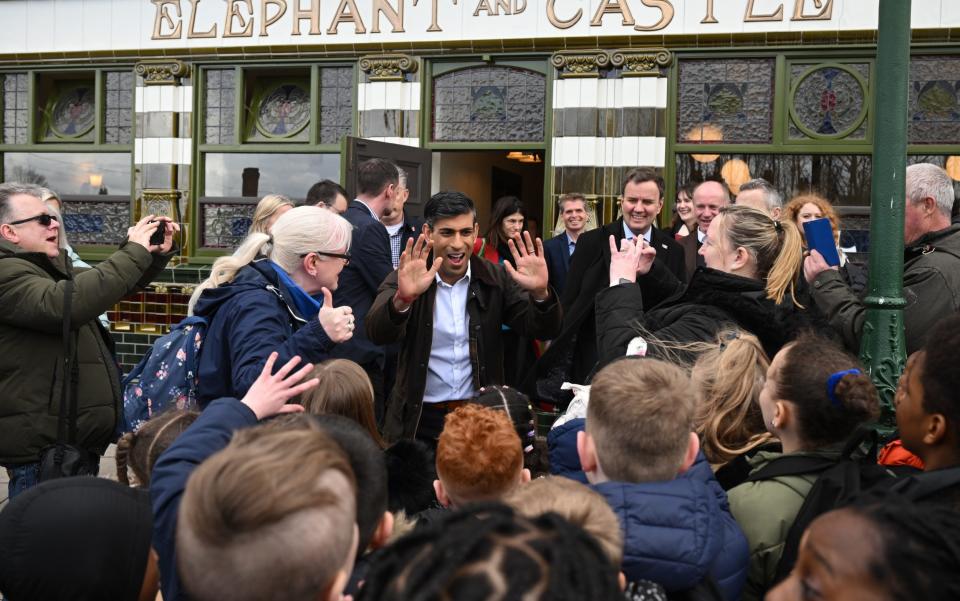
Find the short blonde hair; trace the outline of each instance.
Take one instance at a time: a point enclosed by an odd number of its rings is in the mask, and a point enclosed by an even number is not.
[[[338,572],[350,561],[355,540],[356,524],[355,505],[356,487],[353,473],[345,453],[326,433],[310,430],[278,430],[259,427],[243,432],[248,435],[234,441],[202,463],[189,478],[180,507],[176,538],[178,572],[189,597],[198,601],[230,600],[239,601],[318,599],[331,586]]]
[[[545,513],[555,513],[569,522],[581,528],[593,537],[614,566],[621,566],[623,555],[623,535],[617,518],[604,497],[580,482],[561,476],[547,476],[532,481],[517,488],[505,500],[516,512],[529,518],[535,518]]]
[[[295,207],[295,203],[289,198],[280,194],[268,194],[261,199],[256,206],[252,220],[252,224],[248,233],[270,233],[268,226],[271,217],[283,206]]]
[[[592,382],[586,420],[586,431],[594,440],[598,461],[605,475],[611,480],[636,483],[650,481],[673,480],[683,463],[692,429],[695,393],[689,377],[683,369],[667,362],[649,358],[625,358],[611,363],[596,374]]]

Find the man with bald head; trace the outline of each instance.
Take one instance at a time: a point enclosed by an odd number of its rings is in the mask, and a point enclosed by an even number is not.
[[[708,180],[699,184],[694,188],[693,195],[694,212],[697,219],[697,231],[683,238],[681,242],[685,255],[687,281],[689,281],[698,266],[705,266],[703,259],[698,253],[710,224],[722,208],[730,204],[730,194],[729,189],[724,183],[714,180]]]

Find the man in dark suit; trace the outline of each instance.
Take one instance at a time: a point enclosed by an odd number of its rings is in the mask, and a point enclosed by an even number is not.
[[[380,220],[385,212],[393,208],[399,189],[399,170],[394,163],[381,159],[371,159],[359,164],[358,171],[357,198],[351,202],[342,216],[354,226],[350,251],[351,261],[340,274],[338,286],[334,294],[335,306],[350,306],[356,318],[354,337],[347,342],[336,345],[331,352],[332,356],[351,360],[359,364],[369,376],[374,389],[376,402],[383,405],[383,369],[385,357],[384,348],[369,341],[366,336],[364,322],[381,283],[393,269],[389,239],[386,228]]]
[[[565,380],[583,384],[592,371],[597,359],[594,299],[597,293],[610,285],[609,278],[610,253],[609,237],[614,236],[618,248],[622,240],[643,237],[657,252],[656,261],[663,265],[682,281],[685,277],[683,250],[671,236],[655,227],[654,222],[663,207],[664,180],[655,170],[648,168],[637,168],[624,175],[620,204],[622,217],[614,222],[583,234],[579,237],[567,276],[567,286],[560,298],[565,318],[561,334],[553,342],[524,383],[523,388],[538,399],[548,400],[557,398],[560,383]],[[650,307],[663,300],[663,292],[657,289],[645,278],[639,278],[637,283],[641,288],[645,306]]]
[[[580,235],[584,230],[587,223],[586,201],[583,195],[579,193],[569,193],[561,197],[559,204],[561,218],[564,224],[565,232],[548,240],[544,245],[549,275],[549,283],[561,296],[565,288],[571,257],[576,247],[576,243]]]
[[[706,235],[707,230],[714,217],[719,213],[720,209],[730,204],[731,197],[729,188],[722,182],[715,180],[706,180],[695,187],[693,193],[694,212],[697,218],[697,230],[682,239],[680,243],[684,251],[686,273],[688,281],[698,266],[705,266],[703,259],[699,254],[699,250]]]

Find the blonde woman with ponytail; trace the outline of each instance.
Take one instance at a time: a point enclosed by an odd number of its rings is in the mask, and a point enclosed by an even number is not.
[[[762,212],[743,206],[725,206],[712,221],[700,251],[707,266],[698,268],[685,288],[656,257],[656,250],[640,238],[625,242],[619,250],[611,236],[610,287],[597,295],[597,333],[601,367],[628,351],[660,356],[665,354],[656,341],[678,344],[714,341],[723,324],[732,324],[757,336],[768,356],[772,356],[801,329],[809,326],[794,296],[794,289],[802,264],[802,247],[800,234],[793,223],[774,220]],[[637,283],[638,277],[665,291],[666,300],[648,311]],[[640,332],[652,336],[653,342],[647,344]]]
[[[201,407],[219,397],[242,398],[259,375],[271,352],[279,352],[278,364],[283,364],[295,355],[307,362],[318,363],[327,359],[333,346],[353,336],[354,320],[351,307],[333,307],[332,292],[337,286],[339,273],[348,262],[352,228],[348,221],[331,212],[317,207],[305,206],[286,211],[272,226],[272,234],[251,233],[232,255],[219,258],[213,265],[210,277],[197,288],[190,300],[190,314],[206,318],[208,323],[199,358],[199,403]]]

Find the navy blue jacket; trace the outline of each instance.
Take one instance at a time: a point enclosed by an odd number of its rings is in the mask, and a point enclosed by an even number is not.
[[[198,369],[199,377],[198,403],[203,407],[213,399],[224,397],[242,398],[261,372],[270,352],[277,351],[279,355],[276,363],[277,369],[297,354],[305,361],[316,363],[327,359],[334,344],[326,335],[316,316],[300,316],[290,304],[293,294],[279,281],[279,277],[267,261],[260,259],[241,269],[232,282],[203,292],[194,309],[194,314],[207,318],[209,323],[200,352]]]
[[[350,251],[351,261],[339,275],[338,286],[334,294],[334,306],[351,306],[355,319],[354,337],[338,346],[331,354],[336,357],[348,359],[362,365],[374,363],[382,368],[385,355],[384,347],[372,344],[366,335],[365,320],[381,283],[393,271],[389,237],[384,225],[373,217],[365,205],[354,199],[342,216],[354,226]]]
[[[582,470],[577,449],[576,441],[578,432],[584,430],[585,424],[585,418],[575,418],[551,429],[547,437],[550,474],[559,475],[582,482],[587,483],[586,476]]]
[[[607,482],[594,485],[594,489],[603,495],[618,517],[624,536],[624,556],[622,569],[629,581],[649,580],[663,585],[669,593],[694,587],[710,574],[727,601],[739,600],[747,574],[749,552],[747,540],[730,512],[726,494],[714,477],[709,465],[701,452],[691,469],[673,480],[641,483]]]
[[[545,258],[548,269],[550,284],[562,297],[567,279],[567,275],[570,265],[570,254],[566,232],[563,232],[544,242]]]
[[[257,421],[255,414],[245,405],[233,398],[224,398],[212,402],[199,417],[158,459],[152,472],[150,490],[153,513],[153,546],[158,554],[162,594],[165,601],[177,601],[182,598],[176,566],[175,543],[179,506],[189,477],[195,468],[207,458],[227,446],[235,430],[255,425]]]

